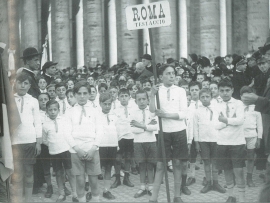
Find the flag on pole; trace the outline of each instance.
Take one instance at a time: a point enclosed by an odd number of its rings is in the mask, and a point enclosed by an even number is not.
[[[18,110],[12,92],[13,92],[11,86],[9,82],[8,75],[7,71],[4,69],[2,61],[2,54],[6,44],[0,43],[0,148],[2,156],[0,158],[0,174],[3,181],[5,181],[13,172],[14,168],[13,161],[13,157],[11,143],[11,137],[16,131],[21,122]]]
[[[40,67],[42,71],[43,64],[44,65],[48,60],[47,49],[48,35],[46,35],[45,42],[43,45],[43,49],[41,63],[41,67]]]

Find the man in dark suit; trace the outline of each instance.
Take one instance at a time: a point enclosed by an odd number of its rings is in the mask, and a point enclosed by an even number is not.
[[[59,63],[55,63],[51,61],[49,61],[45,63],[42,68],[43,74],[42,74],[45,79],[47,83],[48,86],[54,79],[54,77],[57,71],[57,67],[55,66]]]
[[[31,86],[28,92],[30,95],[37,99],[40,93],[40,90],[36,81],[34,71],[36,71],[40,70],[40,57],[41,53],[37,53],[39,52],[33,47],[28,47],[30,48],[26,48],[23,52],[23,56],[20,58],[22,58],[24,62],[24,66],[22,70],[22,72],[24,72],[30,75],[31,79],[32,79]]]
[[[140,58],[142,58],[142,62],[144,65],[146,69],[147,70],[153,73],[153,67],[151,63],[152,59],[151,55],[147,54],[145,54]]]
[[[263,56],[257,60],[257,63],[261,72],[262,73],[258,75],[255,77],[254,86],[255,91],[256,89],[256,93],[258,96],[262,96],[264,92],[266,87],[267,81],[270,75],[270,66],[269,59],[264,56]]]
[[[133,79],[137,81],[141,81],[140,80],[145,78],[149,78],[154,75],[153,74],[153,73],[147,70],[143,63],[142,62],[138,62],[136,65],[136,69],[133,75]]]

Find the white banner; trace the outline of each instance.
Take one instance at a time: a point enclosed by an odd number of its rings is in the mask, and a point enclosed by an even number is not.
[[[170,6],[168,1],[159,1],[161,2],[156,2],[148,4],[143,4],[131,6],[126,7],[126,16],[127,26],[128,30],[134,30],[139,29],[150,28],[168,26],[171,24],[171,21]]]

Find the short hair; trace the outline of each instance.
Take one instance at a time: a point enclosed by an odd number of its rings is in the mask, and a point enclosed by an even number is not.
[[[224,79],[220,81],[218,85],[218,88],[222,87],[226,87],[233,88],[233,85],[231,81],[227,79]]]
[[[73,89],[68,89],[66,92],[66,96],[70,93],[72,93],[74,96],[74,92]]]
[[[228,58],[232,58],[232,55],[231,54],[227,54],[225,57],[225,58],[230,57]]]
[[[106,93],[101,94],[99,98],[99,102],[102,103],[108,100],[111,100],[112,102],[112,95],[108,92],[104,92]]]
[[[52,87],[56,88],[54,87],[57,85],[53,84],[51,84],[47,86],[46,89],[47,90]]]
[[[64,82],[61,82],[55,85],[55,89],[59,88],[60,87],[65,87],[66,89],[66,86]]]
[[[89,85],[90,92],[88,93],[91,93],[91,89],[94,88],[97,93],[97,90],[95,86],[93,85]]]
[[[46,95],[49,99],[50,101],[50,97],[48,93],[42,92],[44,93],[40,93],[38,96],[38,98],[42,95]]]
[[[172,65],[164,64],[160,66],[158,70],[158,75],[163,75],[164,71],[169,67],[173,68],[173,69],[176,74],[175,67]]]
[[[105,81],[106,82],[107,82],[106,78],[104,76],[100,76],[98,79],[99,82],[100,79],[104,79]]]
[[[98,90],[99,92],[101,88],[104,87],[107,91],[108,89],[108,85],[104,83],[102,83],[98,85]]]
[[[119,96],[122,94],[128,94],[130,96],[129,90],[125,88],[123,88],[119,90],[118,95]]]
[[[210,85],[210,81],[206,79],[206,80],[201,81],[203,82],[208,82]]]
[[[119,86],[122,85],[126,85],[126,81],[125,80],[121,80],[118,82]]]
[[[135,101],[136,99],[138,94],[146,94],[147,99],[149,100],[148,93],[147,95],[147,91],[143,90],[138,90],[135,95]]]
[[[218,83],[214,81],[211,81],[209,85],[214,84],[218,86]]]
[[[202,86],[200,82],[196,81],[191,81],[189,84],[189,89],[194,86],[198,86],[200,90],[201,88],[202,90]]]
[[[255,90],[251,87],[247,86],[243,86],[240,90],[240,95],[243,95],[245,93],[255,93]]]
[[[49,100],[46,104],[46,109],[47,109],[52,105],[57,104],[59,110],[60,108],[60,107],[59,103],[55,100]]]
[[[185,80],[180,80],[178,84],[179,86],[180,87],[185,85],[189,85],[189,83]]]
[[[117,86],[111,85],[110,84],[109,90],[113,89],[117,89],[118,90]]]
[[[16,80],[16,81],[23,82],[27,80],[28,80],[30,84],[32,84],[32,80],[31,76],[27,73],[22,72],[18,74],[17,73]]]
[[[42,79],[46,81],[47,84],[47,82],[44,76],[40,76],[35,79],[37,80],[35,81],[40,82],[38,81]]]
[[[83,81],[79,81],[81,82],[77,82],[75,85],[73,90],[74,94],[78,93],[80,88],[83,87],[87,88],[89,95],[91,92],[91,87],[90,86],[87,82]]]
[[[199,94],[199,98],[203,93],[206,93],[210,95],[212,98],[212,93],[210,89],[209,88],[205,88],[201,90],[200,90]]]
[[[142,85],[148,82],[150,82],[148,83],[152,84],[150,80],[151,79],[144,79],[146,80],[142,80],[141,83]],[[153,85],[151,85],[151,86],[152,86]]]
[[[204,77],[205,80],[205,74],[201,73],[198,73],[196,77],[196,80],[198,76],[201,75]]]

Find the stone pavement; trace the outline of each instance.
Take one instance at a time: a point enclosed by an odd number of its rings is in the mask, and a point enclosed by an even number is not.
[[[225,202],[227,198],[227,194],[221,194],[215,191],[211,191],[206,194],[199,193],[202,188],[202,182],[204,175],[203,165],[198,163],[196,164],[200,166],[200,170],[196,170],[196,183],[188,188],[193,192],[190,196],[182,195],[182,199],[186,202]],[[132,196],[140,189],[139,175],[131,175],[130,177],[132,182],[136,186],[132,188],[122,185],[115,189],[111,190],[112,194],[116,196],[116,199],[112,201],[102,198],[103,180],[99,181],[100,185],[100,198],[101,202],[147,202],[150,200],[148,195],[136,199]],[[255,170],[253,175],[253,179],[257,187],[253,188],[246,187],[246,202],[256,202],[258,198],[259,192],[263,185],[263,180],[259,178],[260,172]],[[53,184],[54,193],[51,199],[44,198],[44,194],[46,190],[46,184],[43,185],[42,190],[39,194],[33,196],[33,202],[55,202],[58,196],[56,181],[54,177],[52,178]],[[167,202],[165,184],[162,184],[159,195],[158,202]],[[168,171],[170,189],[171,203],[173,200],[173,174]],[[225,181],[224,176],[222,173],[219,177],[219,181],[222,186],[225,186]],[[70,195],[65,202],[72,202]],[[66,186],[70,189],[69,184],[66,182]],[[112,182],[115,180],[112,178]]]

